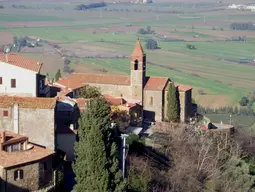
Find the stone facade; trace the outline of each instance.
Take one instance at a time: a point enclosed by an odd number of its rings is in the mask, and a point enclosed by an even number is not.
[[[52,184],[53,182],[52,158],[52,156],[49,156],[39,161],[29,163],[13,167],[5,168],[0,167],[0,179],[1,177],[0,186],[1,192],[20,192],[26,190],[32,191],[36,191],[40,189],[48,186]],[[14,173],[18,170],[23,170],[23,179],[14,179]]]
[[[153,91],[145,90],[144,93],[143,106],[144,112],[144,116],[152,120],[158,121],[162,121],[164,119],[163,108],[163,92],[161,91]]]
[[[54,132],[55,128],[55,109],[27,108],[18,107],[17,112],[18,115],[16,119],[14,116],[14,106],[7,108],[0,108],[0,131],[8,131],[20,134],[29,137],[31,142],[45,147],[54,150],[55,148],[54,144],[55,140]],[[8,111],[8,117],[3,117],[3,111]],[[16,121],[16,126],[14,125]]]

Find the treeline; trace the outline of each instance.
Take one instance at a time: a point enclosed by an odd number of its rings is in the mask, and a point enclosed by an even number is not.
[[[142,35],[149,34],[154,34],[155,32],[153,29],[152,31],[150,26],[145,27],[147,28],[140,28],[137,33],[140,34],[144,34]]]
[[[255,30],[255,24],[251,22],[247,22],[249,23],[232,23],[230,24],[230,28],[233,30]]]
[[[92,3],[87,5],[83,4],[77,5],[78,6],[74,9],[77,10],[85,10],[90,9],[103,7],[107,6],[107,4],[103,2],[99,3]]]
[[[0,9],[4,9],[5,7],[2,5],[0,5]]]
[[[23,9],[28,9],[30,8],[24,5],[17,5],[13,4],[12,7],[12,8]]]
[[[242,108],[244,107],[240,108],[236,107],[238,106],[234,107],[222,107],[214,109],[210,108],[206,108],[199,105],[197,107],[197,111],[198,113],[203,115],[210,114],[233,114],[247,116],[253,116],[255,115],[252,109],[248,107]]]

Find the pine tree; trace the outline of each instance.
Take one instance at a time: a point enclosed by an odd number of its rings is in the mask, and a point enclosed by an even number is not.
[[[119,165],[117,157],[117,149],[116,145],[113,141],[110,126],[110,108],[108,104],[105,99],[101,98],[96,98],[91,100],[90,100],[84,113],[83,113],[79,123],[79,131],[78,129],[79,141],[75,145],[76,161],[73,166],[76,177],[75,178],[77,183],[75,186],[75,190],[78,191],[91,192],[89,191],[106,192],[121,191],[124,184],[122,181],[121,174],[118,167]]]
[[[173,122],[173,121],[177,121],[178,119],[178,108],[177,93],[176,86],[175,88],[174,83],[171,83],[168,90],[167,97],[168,104],[167,105],[167,115],[168,121]]]
[[[55,81],[57,81],[62,77],[60,69],[59,68],[55,76]]]

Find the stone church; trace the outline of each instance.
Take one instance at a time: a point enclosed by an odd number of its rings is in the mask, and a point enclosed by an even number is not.
[[[130,76],[124,76],[100,74],[72,73],[69,76],[54,83],[54,85],[61,88],[61,92],[74,98],[78,96],[79,89],[86,85],[94,86],[99,88],[102,94],[125,99],[129,103],[134,103],[141,106],[143,110],[143,118],[160,122],[166,120],[167,104],[167,94],[169,85],[173,82],[167,77],[146,76],[146,56],[139,40],[138,39],[134,50],[130,57]],[[180,113],[180,121],[185,122],[192,114],[192,87],[174,83],[179,93]]]

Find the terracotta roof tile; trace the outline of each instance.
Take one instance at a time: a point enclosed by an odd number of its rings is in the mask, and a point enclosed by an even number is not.
[[[126,103],[126,102],[123,98],[119,97],[113,97],[109,95],[104,95],[105,98],[107,102],[111,105],[122,105]]]
[[[139,40],[138,40],[136,44],[136,46],[131,55],[131,57],[142,56],[145,54],[141,44]]]
[[[66,78],[58,81],[53,85],[65,87],[73,89],[73,90],[84,86],[87,84],[104,84],[123,85],[130,85],[130,77],[128,76],[107,75],[103,74],[95,74],[77,73],[73,73]]]
[[[0,96],[0,107],[10,107],[14,105],[14,104],[18,104],[20,108],[35,108],[48,109],[52,109],[55,107],[57,98],[47,98],[29,97],[25,97],[7,96]]]
[[[5,167],[10,167],[27,163],[37,161],[46,157],[55,153],[51,150],[47,149],[34,145],[32,146],[34,147],[28,150],[27,150],[15,152],[10,152],[0,151],[0,166]],[[15,137],[18,135],[10,132],[6,132],[5,131],[6,135],[11,135]]]
[[[180,92],[181,91],[185,92],[190,90],[193,88],[190,86],[184,85],[176,83],[173,84],[175,84],[175,88],[176,86]],[[173,82],[168,82],[168,83],[165,88],[165,91],[167,91],[169,87],[170,83],[171,83]]]
[[[7,55],[3,53],[0,53],[0,62],[8,63],[8,64],[23,68],[29,70],[33,71],[37,73],[39,73],[41,69],[42,63],[40,63],[32,59],[27,58],[17,54],[13,53],[9,53],[7,58]]]
[[[144,90],[161,91],[164,90],[164,89],[166,85],[169,80],[168,78],[164,77],[147,77],[147,80]]]

